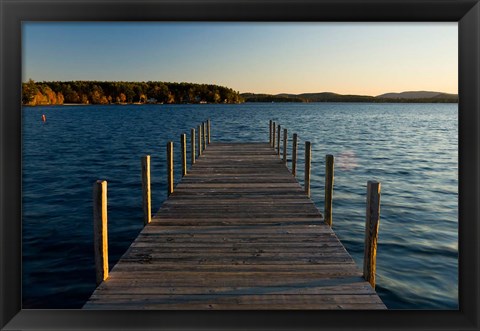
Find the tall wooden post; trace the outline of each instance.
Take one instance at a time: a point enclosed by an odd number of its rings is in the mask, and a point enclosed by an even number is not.
[[[182,162],[182,177],[186,175],[187,173],[187,163],[186,158],[187,160],[186,149],[186,134],[181,134],[181,144]]]
[[[310,180],[311,160],[311,143],[308,141],[306,141],[305,144],[305,178],[304,182],[305,188],[305,192],[308,197],[310,197]]]
[[[274,121],[272,124],[272,146],[275,150],[276,142],[276,124]]]
[[[295,176],[296,176],[297,158],[297,152],[298,140],[298,136],[295,132],[293,135],[292,150],[292,175]]]
[[[196,145],[195,138],[195,130],[193,127],[191,130],[191,163],[192,165],[195,164],[196,153],[195,149]]]
[[[375,288],[376,259],[376,255],[380,215],[380,196],[381,184],[375,181],[368,181],[367,186],[366,222],[365,233],[365,245],[364,258],[363,277],[370,283],[373,288]]]
[[[287,130],[288,129],[284,128],[283,141],[283,160],[285,164],[286,166],[287,164],[287,134]]]
[[[103,281],[108,278],[109,269],[108,262],[108,241],[107,218],[107,181],[97,180],[93,186],[93,213],[94,221],[93,219],[94,227],[94,252],[96,272],[96,282],[97,286]]]
[[[198,156],[201,156],[202,154],[202,125],[199,125],[198,128]]]
[[[202,145],[204,151],[206,148],[207,143],[206,136],[206,123],[204,122],[202,122],[202,132],[203,140]]]
[[[142,171],[142,190],[143,206],[144,222],[144,226],[151,222],[151,191],[150,168],[150,154],[142,157],[141,161]]]
[[[281,145],[280,139],[281,129],[281,125],[278,125],[277,136],[277,143],[278,141],[277,150],[277,155],[280,155],[280,143]]]
[[[204,122],[202,122],[199,127],[201,132],[201,147],[203,153],[204,147],[204,143],[203,145],[204,139]]]
[[[207,141],[209,145],[211,142],[211,123],[209,118],[207,121],[207,129],[208,141]]]
[[[167,196],[169,196],[172,192],[173,194],[174,179],[174,175],[173,154],[173,141],[172,143],[171,141],[167,143]]]
[[[332,224],[332,206],[333,196],[334,174],[334,155],[326,155],[325,181],[325,200],[324,213],[325,221],[331,228]]]
[[[269,122],[269,143],[271,147],[272,145],[272,123],[273,123],[271,119]]]

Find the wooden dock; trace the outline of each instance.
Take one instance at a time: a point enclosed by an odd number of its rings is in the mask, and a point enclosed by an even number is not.
[[[325,224],[322,215],[286,166],[276,150],[268,143],[210,143],[192,166],[152,219],[109,273],[108,278],[99,285],[83,308],[86,309],[276,309],[386,309],[381,300],[329,226]]]

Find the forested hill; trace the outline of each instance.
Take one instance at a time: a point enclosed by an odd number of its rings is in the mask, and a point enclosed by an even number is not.
[[[328,92],[295,94],[288,94],[286,93],[273,95],[267,94],[241,93],[246,102],[364,102],[379,103],[383,102],[402,103],[406,102],[415,103],[458,103],[458,94],[449,94],[438,92],[416,91],[411,92],[389,93],[377,96],[359,95],[345,95]]]
[[[49,82],[36,82],[30,80],[22,85],[22,104],[27,105],[46,105],[70,103],[89,104],[144,103],[239,103],[244,101],[238,92],[226,87],[208,84],[182,83],[158,82],[111,82],[89,81]]]

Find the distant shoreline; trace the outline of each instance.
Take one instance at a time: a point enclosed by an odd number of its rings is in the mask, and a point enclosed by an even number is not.
[[[228,105],[251,104],[276,104],[274,103],[286,104],[290,103],[295,104],[309,104],[332,103],[351,103],[374,104],[443,104],[458,104],[458,101],[422,101],[410,100],[406,101],[391,100],[387,101],[327,101],[305,102],[296,101],[286,102],[278,101],[280,102],[254,101],[247,101],[242,103],[232,104],[224,104],[208,103],[204,104],[182,103],[159,104],[145,103],[123,103],[101,104],[81,104],[75,103],[55,104],[51,104],[29,105],[23,104],[22,107],[29,107],[33,108],[37,107],[54,106],[52,107],[73,106],[125,106],[129,105],[140,106],[161,106],[184,105]]]
[[[211,84],[156,82],[118,82],[84,81],[52,82],[36,82],[30,80],[22,85],[22,105],[67,105],[71,106],[91,104],[109,105],[114,104],[201,104],[234,104],[254,102],[270,102],[274,103],[287,102],[305,103],[316,102],[359,102],[382,103],[458,103],[458,94],[430,91],[411,91],[386,93],[378,96],[343,94],[327,92],[292,94],[288,93],[275,94],[257,93],[241,93],[228,87]]]
[[[362,101],[358,100],[352,101],[347,101],[341,100],[335,101],[331,100],[327,101],[307,101],[309,102],[303,101],[271,101],[273,102],[265,101],[246,101],[243,103],[253,103],[251,104],[258,103],[303,103],[307,104],[314,103],[366,103],[377,104],[384,103],[382,104],[391,103],[429,103],[433,104],[437,103],[441,103],[458,104],[458,101],[450,100],[446,101],[442,100],[438,100],[410,99],[403,99],[399,100],[395,99],[387,99],[389,100],[384,100]]]
[[[322,102],[347,102],[370,103],[458,103],[458,95],[439,92],[427,91],[408,91],[410,92],[388,93],[377,96],[359,95],[345,95],[329,92],[294,94],[288,94],[286,93],[273,95],[269,94],[241,93],[241,95],[245,102],[292,102],[299,103]]]

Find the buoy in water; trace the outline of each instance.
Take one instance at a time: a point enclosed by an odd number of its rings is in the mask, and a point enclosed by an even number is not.
[[[46,117],[44,113],[42,116],[42,121],[45,122],[46,122]]]

